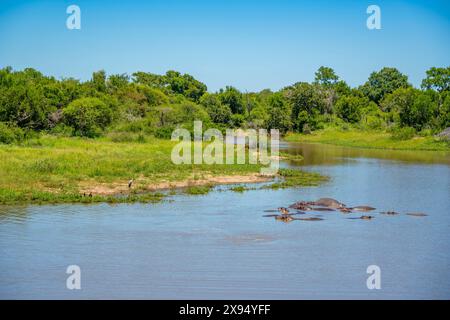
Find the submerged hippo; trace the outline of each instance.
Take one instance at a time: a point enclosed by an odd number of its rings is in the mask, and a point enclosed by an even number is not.
[[[291,215],[279,215],[275,217],[276,220],[284,222],[290,222],[294,220]]]
[[[283,207],[279,207],[278,210],[282,215],[287,215],[289,214],[289,210],[287,208]]]
[[[305,211],[307,211],[311,210],[310,205],[313,203],[304,201],[299,201],[289,206],[289,208]]]
[[[351,217],[346,219],[350,219],[355,220],[355,219],[370,220],[374,218],[375,217],[368,215],[369,216],[364,215],[360,217]]]
[[[405,213],[408,215],[418,217],[423,217],[428,215],[424,213],[423,213]]]
[[[335,209],[326,207],[312,207],[311,210],[314,211],[335,211]]]
[[[393,211],[387,211],[385,212],[380,212],[381,214],[388,215],[397,215],[400,213]]]
[[[331,208],[338,209],[345,207],[346,207],[346,205],[334,199],[330,198],[321,198],[319,199],[313,203],[314,205],[319,206]]]
[[[340,208],[339,211],[345,214],[350,213],[353,211],[349,208],[347,208],[343,207],[345,208]]]
[[[320,221],[324,219],[317,217],[309,217],[307,218],[299,218],[295,220],[311,221]]]
[[[358,206],[351,208],[352,210],[359,211],[371,211],[376,209],[376,208],[368,206]]]

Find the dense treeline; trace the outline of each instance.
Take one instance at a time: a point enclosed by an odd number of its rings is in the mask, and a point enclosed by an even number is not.
[[[365,84],[353,89],[339,78],[330,67],[320,67],[316,73],[314,83],[299,82],[275,92],[267,89],[257,93],[243,93],[230,85],[214,93],[207,92],[206,85],[187,74],[169,70],[165,75],[140,72],[107,76],[104,71],[94,72],[91,80],[84,82],[71,78],[59,80],[29,68],[22,71],[14,71],[8,67],[0,70],[0,143],[14,143],[44,132],[57,135],[96,137],[105,134],[118,141],[130,139],[145,139],[146,135],[168,138],[175,127],[193,128],[193,120],[203,120],[204,127],[229,128],[277,128],[283,133],[290,131],[307,133],[329,126],[338,126],[344,130],[351,125],[360,129],[388,130],[401,139],[407,139],[417,134],[430,135],[450,126],[450,68],[429,68],[419,90],[408,83],[408,77],[394,68],[384,68],[371,74]]]

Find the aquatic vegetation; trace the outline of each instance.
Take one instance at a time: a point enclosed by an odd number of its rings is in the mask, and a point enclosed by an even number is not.
[[[272,183],[261,188],[268,189],[281,189],[286,188],[295,187],[316,186],[329,180],[329,178],[320,174],[316,173],[308,172],[301,170],[289,169],[281,168],[279,171],[279,181]]]
[[[212,188],[212,186],[208,185],[206,186],[192,186],[185,189],[185,193],[187,194],[194,195],[202,195],[206,194],[210,192]]]
[[[231,191],[236,192],[242,193],[243,192],[249,190],[247,187],[243,186],[238,186],[230,188]]]

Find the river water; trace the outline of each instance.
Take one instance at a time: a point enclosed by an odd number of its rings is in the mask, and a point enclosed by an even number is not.
[[[222,186],[204,196],[173,195],[170,200],[156,204],[17,206],[0,208],[0,298],[49,298],[78,299],[82,298],[219,299],[398,299],[450,299],[450,155],[446,153],[358,149],[312,144],[283,144],[284,151],[302,154],[305,158],[303,162],[282,163],[286,166],[295,166],[329,175],[332,180],[318,187],[296,188],[277,190],[253,190],[237,194]],[[313,216],[322,215],[323,221],[295,221],[284,223],[262,216],[269,210],[301,200],[314,200],[321,197],[332,197],[350,206],[365,205],[376,207],[372,220],[347,219],[362,216],[356,213],[344,214],[337,212],[306,213]],[[66,289],[66,267],[77,264],[81,270],[81,290]],[[369,265],[379,266],[381,289],[369,290],[366,284]],[[402,214],[391,216],[379,214],[386,210],[394,210]],[[408,216],[406,212],[424,212],[426,217]]]

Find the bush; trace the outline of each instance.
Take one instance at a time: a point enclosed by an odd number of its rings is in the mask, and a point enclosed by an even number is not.
[[[79,136],[94,137],[100,135],[102,129],[103,129],[112,122],[112,110],[103,102],[97,98],[80,98],[72,102],[63,110],[64,120],[66,124],[75,129],[74,134]]]
[[[135,142],[142,143],[146,142],[146,140],[145,136],[141,133],[138,134],[126,132],[112,132],[108,134],[108,138],[113,142],[119,142],[117,143],[124,142]]]
[[[394,128],[392,131],[392,139],[397,140],[407,140],[411,139],[415,136],[416,132],[414,128],[410,127],[403,127],[401,128]]]
[[[25,133],[24,132],[21,128],[1,122],[0,123],[0,143],[5,144],[9,144],[22,141],[25,137]]]
[[[58,136],[72,136],[74,133],[74,131],[72,127],[66,125],[61,123],[57,125],[51,129],[50,133],[55,135]]]
[[[376,129],[381,129],[383,126],[384,121],[380,117],[371,115],[367,115],[365,119],[366,121],[365,126],[369,129],[375,130]]]
[[[425,137],[432,136],[433,134],[433,130],[428,128],[426,129],[422,129],[419,133],[420,136]]]
[[[347,122],[354,123],[358,122],[361,118],[361,109],[369,103],[367,99],[353,96],[343,96],[336,102],[335,109],[335,113],[342,119]]]
[[[170,126],[164,126],[166,127],[161,127],[156,129],[154,134],[156,138],[165,139],[171,139],[172,133],[174,130],[174,128]]]

